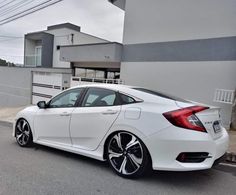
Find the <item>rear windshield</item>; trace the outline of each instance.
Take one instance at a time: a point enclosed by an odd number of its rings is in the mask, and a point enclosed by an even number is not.
[[[133,88],[133,89],[143,92],[153,95],[168,99],[170,99],[176,101],[184,102],[188,103],[189,101],[186,100],[181,98],[177,97],[164,93],[151,90],[143,88]]]

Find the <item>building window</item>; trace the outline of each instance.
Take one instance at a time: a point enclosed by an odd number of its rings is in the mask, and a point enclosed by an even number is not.
[[[99,70],[85,69],[79,68],[77,69],[76,70],[76,76],[82,77],[85,78],[98,78],[103,79],[104,77],[104,71]]]
[[[56,47],[57,50],[60,50],[60,47],[62,46],[58,45]]]

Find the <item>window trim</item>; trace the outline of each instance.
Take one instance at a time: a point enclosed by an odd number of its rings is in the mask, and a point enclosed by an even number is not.
[[[129,94],[119,91],[118,92],[119,97],[120,105],[124,105],[135,104],[144,102],[145,101],[141,99]],[[121,95],[124,95],[129,97],[133,99],[134,99],[135,102],[130,103],[126,103],[122,100]]]
[[[62,92],[54,97],[46,104],[48,106],[45,108],[49,109],[60,108],[72,108],[79,107],[78,104],[79,106],[79,101],[80,101],[83,95],[85,90],[86,90],[86,88],[80,87],[79,88],[75,88],[69,89],[65,91]],[[77,90],[75,89],[80,89],[82,90],[80,95],[79,98],[78,97],[74,105],[74,106],[69,107],[65,106],[61,107],[50,107],[51,101],[64,93],[74,90]]]
[[[118,91],[116,91],[114,90],[101,87],[87,87],[86,92],[84,94],[82,99],[80,103],[80,107],[87,108],[93,108],[106,107],[121,106],[120,95],[119,97]],[[114,103],[114,105],[100,106],[83,106],[83,103],[87,94],[89,90],[90,89],[97,89],[108,90],[114,92],[116,96]]]

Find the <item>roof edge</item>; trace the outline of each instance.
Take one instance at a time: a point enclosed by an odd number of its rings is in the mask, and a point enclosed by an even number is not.
[[[48,32],[49,30],[53,30],[57,29],[66,28],[74,30],[80,32],[81,31],[81,27],[70,23],[61,23],[63,24],[58,24],[50,26],[47,27]]]

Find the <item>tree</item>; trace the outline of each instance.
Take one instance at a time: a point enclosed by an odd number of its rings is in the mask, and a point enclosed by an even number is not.
[[[0,66],[12,66],[10,67],[15,66],[15,64],[10,62],[5,61],[7,60],[0,59]]]

